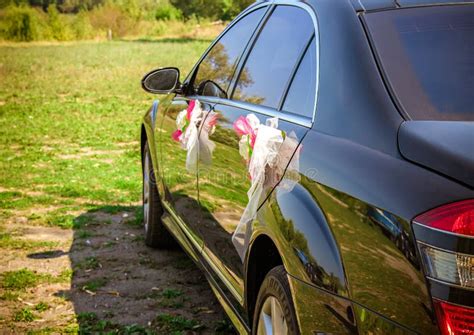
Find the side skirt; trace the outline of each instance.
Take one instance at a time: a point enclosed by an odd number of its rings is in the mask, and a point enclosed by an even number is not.
[[[214,278],[210,269],[209,271],[210,266],[201,254],[202,247],[197,244],[183,226],[183,224],[179,218],[174,214],[172,210],[167,203],[162,202],[165,212],[162,217],[162,221],[167,228],[188,255],[203,272],[212,290],[228,316],[239,333],[240,334],[250,334],[250,329],[249,327],[235,308],[227,296],[223,291],[221,287]]]

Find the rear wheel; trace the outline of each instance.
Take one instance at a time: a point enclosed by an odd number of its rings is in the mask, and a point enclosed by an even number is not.
[[[279,335],[299,335],[297,320],[292,301],[290,288],[287,278],[286,272],[283,266],[279,266],[272,269],[266,276],[261,286],[257,299],[253,322],[253,327],[252,334],[257,335],[268,335],[272,334]]]
[[[162,223],[161,218],[163,214],[163,209],[157,187],[150,154],[148,143],[146,143],[144,148],[143,157],[143,213],[145,233],[145,244],[150,247],[157,248],[166,248],[175,244],[174,239]]]

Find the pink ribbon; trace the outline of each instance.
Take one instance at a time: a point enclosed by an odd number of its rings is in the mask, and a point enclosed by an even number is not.
[[[248,121],[245,117],[241,116],[232,124],[234,129],[240,138],[243,135],[249,135],[250,139],[250,145],[253,150],[256,138],[256,130],[252,128]]]
[[[189,103],[187,110],[187,112],[186,116],[187,120],[191,120],[191,118],[192,112],[195,106],[195,100],[191,100]]]
[[[182,134],[182,131],[178,129],[176,130],[172,133],[172,139],[175,141],[180,142]]]

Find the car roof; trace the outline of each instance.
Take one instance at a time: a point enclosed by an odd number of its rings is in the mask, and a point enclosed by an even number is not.
[[[474,4],[474,0],[350,0],[354,9],[358,12],[370,11],[377,10],[401,8],[422,6],[437,5],[457,4],[470,3]],[[267,2],[270,3],[274,2],[274,0],[256,0],[255,3]],[[308,1],[303,0],[302,2],[312,2],[307,0]]]
[[[358,11],[365,11],[386,9],[395,8],[399,8],[419,6],[436,5],[452,4],[469,3],[474,3],[474,0],[351,0],[353,7]]]

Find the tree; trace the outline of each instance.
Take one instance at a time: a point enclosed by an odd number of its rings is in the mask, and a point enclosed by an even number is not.
[[[213,19],[218,19],[229,20],[239,13],[249,5],[255,1],[251,0],[195,0],[191,1],[187,0],[171,0],[171,2],[176,8],[180,9],[186,18],[194,17],[198,17]]]

